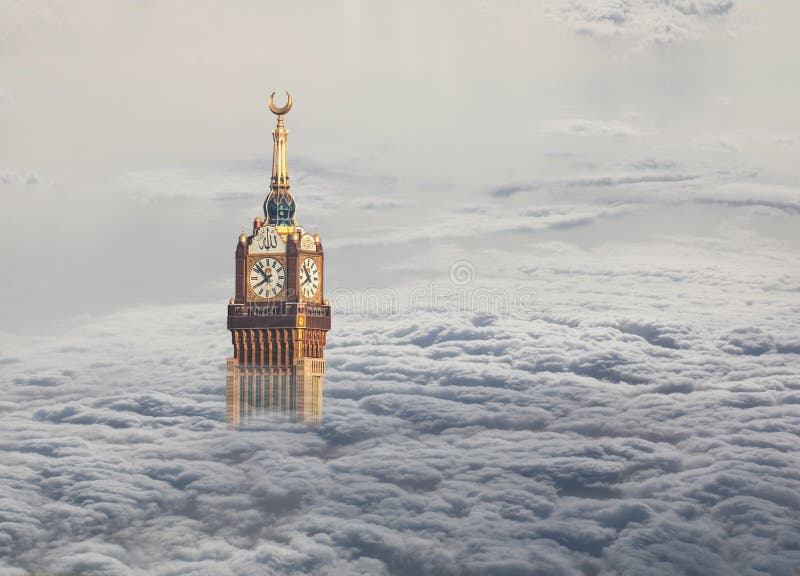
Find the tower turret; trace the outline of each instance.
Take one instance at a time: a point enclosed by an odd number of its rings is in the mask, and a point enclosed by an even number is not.
[[[273,132],[273,156],[272,173],[269,193],[264,203],[264,212],[267,224],[287,229],[296,225],[294,217],[296,205],[290,190],[290,180],[288,172],[287,153],[287,142],[288,134],[284,124],[284,117],[290,110],[292,106],[292,97],[287,91],[287,103],[281,107],[276,106],[274,102],[275,91],[269,97],[269,107],[272,112],[277,115],[277,125]]]

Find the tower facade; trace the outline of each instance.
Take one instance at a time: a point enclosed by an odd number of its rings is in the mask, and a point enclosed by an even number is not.
[[[229,427],[236,428],[253,417],[270,413],[282,414],[295,420],[319,424],[322,416],[322,381],[325,370],[324,350],[327,332],[331,325],[331,309],[324,295],[324,252],[320,235],[307,232],[295,219],[295,203],[290,187],[286,147],[288,134],[284,125],[284,117],[292,107],[291,95],[284,107],[275,106],[273,93],[269,100],[270,110],[277,115],[277,125],[273,133],[273,161],[269,192],[263,205],[264,215],[255,217],[251,235],[241,233],[235,251],[235,294],[229,303],[227,325],[231,332],[234,354],[227,362],[226,414]]]

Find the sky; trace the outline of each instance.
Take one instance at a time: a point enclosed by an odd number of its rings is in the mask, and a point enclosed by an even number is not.
[[[167,574],[691,574],[795,574],[800,564],[800,329],[799,221],[800,83],[796,74],[798,4],[787,0],[573,0],[372,3],[34,2],[0,0],[0,328],[0,502],[0,573]],[[295,106],[287,116],[289,167],[299,223],[321,234],[326,254],[325,289],[335,311],[326,353],[323,424],[317,430],[269,419],[234,435],[224,430],[224,363],[232,348],[225,324],[237,237],[259,213],[268,187],[274,118],[266,106],[271,91],[291,91]]]

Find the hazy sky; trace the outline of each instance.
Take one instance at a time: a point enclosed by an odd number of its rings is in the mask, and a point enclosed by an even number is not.
[[[292,91],[296,104],[288,117],[290,164],[301,223],[318,229],[332,244],[392,237],[394,247],[331,254],[330,287],[391,286],[400,280],[378,265],[367,278],[353,262],[363,259],[409,258],[411,245],[398,246],[409,228],[424,240],[434,228],[465,247],[482,229],[458,224],[451,214],[471,204],[513,213],[486,194],[492,190],[538,182],[546,192],[553,180],[650,175],[721,175],[738,182],[750,175],[751,194],[779,201],[797,181],[800,82],[793,72],[797,48],[792,27],[800,10],[794,2],[739,3],[717,0],[682,2],[548,2],[336,3],[241,3],[223,8],[212,3],[37,3],[4,1],[0,38],[0,167],[2,171],[2,250],[7,272],[2,301],[5,330],[38,329],[76,314],[109,311],[130,303],[221,299],[229,296],[233,242],[257,213],[266,192],[274,118],[265,107],[269,92],[282,88]],[[27,247],[40,233],[50,251],[47,269],[59,279],[41,278],[41,267]],[[576,190],[557,198],[562,205],[594,191]],[[538,200],[529,196],[523,205],[536,207]],[[569,230],[558,239],[574,241]]]
[[[708,574],[793,575],[800,564],[800,379],[800,271],[796,265],[800,243],[800,78],[797,74],[799,4],[792,0],[545,0],[525,2],[31,2],[0,0],[0,388],[0,573],[165,574]],[[287,117],[289,165],[300,224],[320,230],[326,249],[326,293],[334,302],[333,328],[327,338],[323,425],[314,431],[274,421],[236,435],[224,431],[224,360],[232,352],[225,322],[237,236],[259,213],[268,187],[274,117],[265,107],[270,91],[290,89],[295,105]],[[396,315],[376,315],[363,296],[369,288],[396,295]]]

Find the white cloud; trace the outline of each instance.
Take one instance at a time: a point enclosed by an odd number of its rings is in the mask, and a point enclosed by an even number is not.
[[[732,14],[736,3],[732,0],[604,0],[599,2],[582,0],[548,0],[544,5],[546,13],[554,19],[570,27],[579,33],[601,38],[628,37],[646,45],[674,44],[699,37],[707,26]]]

